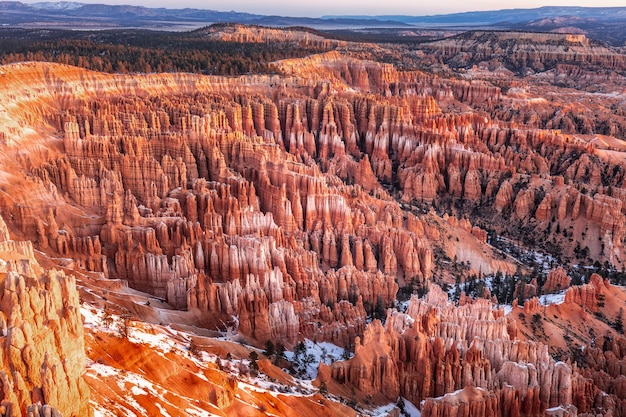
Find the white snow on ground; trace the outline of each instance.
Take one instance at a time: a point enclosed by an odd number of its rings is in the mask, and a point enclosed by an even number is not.
[[[450,392],[438,397],[434,398],[434,400],[441,400],[445,398],[446,397],[454,396],[460,394],[463,390],[464,389],[460,389],[453,392]]]
[[[305,371],[308,376],[304,377],[312,380],[316,378],[320,362],[329,365],[336,361],[341,360],[344,355],[344,349],[338,346],[328,342],[320,342],[316,343],[308,339],[305,339],[305,345],[306,349],[299,361],[306,364],[306,369]],[[293,351],[285,351],[285,356],[290,362],[298,361]]]
[[[88,369],[92,371],[94,373],[99,376],[106,377],[115,376],[119,374],[118,370],[116,368],[98,363],[90,363],[92,364],[88,364]]]
[[[110,410],[104,409],[101,404],[97,404],[92,400],[90,400],[90,404],[91,408],[94,412],[94,417],[116,417],[116,413]]]
[[[127,408],[125,408],[126,416],[131,417],[129,416],[134,416],[139,417],[146,416],[148,415],[146,410],[131,396],[129,395],[124,396],[124,401],[131,407],[135,410],[139,412],[139,414],[137,414]],[[118,380],[118,384],[120,383]]]
[[[122,372],[115,368],[107,365],[96,363],[87,365],[87,372],[95,375],[96,376],[115,377],[118,386],[123,390],[127,390],[127,385],[130,385],[130,391],[131,395],[126,396],[124,400],[141,415],[147,415],[146,410],[137,403],[132,396],[152,394],[160,398],[162,393],[155,389],[153,384],[137,374],[126,371]],[[125,411],[134,415],[136,415],[127,409]],[[108,414],[100,414],[104,416]]]
[[[305,345],[307,349],[307,353],[313,354],[318,362],[321,360],[324,364],[328,364],[329,365],[338,360],[341,360],[341,358],[344,353],[344,349],[338,346],[328,342],[315,343],[307,339]]]
[[[87,327],[92,328],[98,324],[101,320],[101,316],[102,310],[98,310],[91,308],[89,308],[85,305],[81,305],[80,310],[82,315],[84,319],[84,325]]]
[[[539,297],[539,301],[540,305],[545,306],[547,306],[553,304],[561,304],[564,302],[565,296],[565,291],[562,291],[562,292],[554,294],[549,294],[543,295]]]
[[[409,300],[403,301],[402,302],[396,301],[396,305],[395,307],[398,311],[402,312],[406,312],[408,308],[410,301],[410,297]],[[449,291],[449,298],[452,298],[453,293],[450,293]]]
[[[552,304],[563,304],[565,297],[565,292],[567,291],[563,291],[555,294],[545,294],[538,297],[540,306],[548,306]],[[500,308],[500,307],[504,308],[505,315],[511,314],[512,309],[512,305],[499,305],[493,308]]]
[[[114,376],[117,384],[121,389],[125,390],[131,394],[124,397],[125,402],[142,416],[147,415],[147,411],[136,402],[133,396],[147,395],[149,394],[159,399],[155,404],[161,412],[161,416],[165,417],[169,416],[162,404],[174,405],[165,398],[166,391],[164,388],[156,386],[141,375],[126,370],[122,371],[113,367],[95,363],[87,366],[87,373],[96,373],[96,376]],[[106,417],[118,415],[93,404],[94,412],[94,417]],[[205,410],[195,409],[191,409],[191,415],[206,417],[214,416]],[[124,406],[124,413],[128,416],[136,414]],[[194,399],[186,399],[192,403]]]
[[[184,411],[190,416],[195,417],[219,417],[215,415],[204,410],[203,410],[196,408],[188,408]]]
[[[246,359],[221,360],[229,373],[237,377],[239,388],[244,391],[268,392],[272,395],[311,396],[319,390],[310,383],[316,376],[320,362],[330,364],[344,357],[344,349],[329,342],[316,343],[306,339],[304,355],[300,355],[301,362],[306,357],[306,369],[307,379],[294,378],[294,384],[286,386],[269,378],[261,373],[255,377],[238,373],[241,364],[249,367],[250,361]],[[217,356],[201,351],[197,357],[190,354],[189,349],[191,334],[167,327],[131,322],[128,340],[134,343],[146,345],[163,354],[174,350],[194,361],[200,369],[206,369],[208,363],[215,363]],[[111,378],[122,389],[129,392],[125,399],[129,407],[122,410],[129,417],[137,412],[146,416],[144,409],[132,397],[151,394],[159,399],[155,404],[161,411],[161,415],[167,417],[168,415],[163,405],[171,404],[163,395],[167,392],[163,387],[157,386],[139,374],[91,361],[87,365],[87,372],[93,377]],[[80,309],[84,319],[84,326],[95,333],[101,332],[118,335],[117,323],[120,317],[110,314],[112,324],[108,326],[103,325],[104,311],[84,304]],[[190,416],[210,417],[214,415],[192,405],[193,399],[188,399],[191,407],[184,411]],[[93,406],[95,417],[109,417],[115,414],[94,403]],[[291,360],[294,356],[294,352],[285,352],[285,357]],[[195,374],[203,380],[209,381],[201,371]]]
[[[403,398],[403,399],[405,406],[405,413],[410,417],[421,417],[421,414],[417,407],[411,402],[409,401],[405,398]]]
[[[316,343],[307,339],[305,343],[305,351],[298,359],[305,367],[305,379],[294,378],[295,384],[291,386],[286,386],[268,379],[266,375],[260,374],[256,377],[240,375],[237,370],[239,362],[249,366],[248,359],[226,361],[222,360],[223,364],[229,364],[230,373],[237,374],[239,388],[245,391],[268,392],[273,395],[310,396],[319,390],[310,383],[316,377],[320,362],[329,365],[345,356],[344,349],[329,342]],[[91,362],[88,366],[88,372],[95,376],[115,378],[119,386],[131,394],[125,400],[137,412],[142,413],[146,412],[131,396],[152,394],[161,400],[161,404],[155,402],[164,417],[168,415],[162,404],[170,403],[163,398],[164,389],[155,386],[140,375],[130,372],[117,369],[103,364]],[[176,349],[182,353],[188,352],[190,335],[167,327],[146,325],[134,326],[131,322],[129,337],[129,341],[150,346],[156,350],[165,353]],[[84,305],[81,309],[85,326],[96,332],[104,332],[118,335],[117,324],[119,317],[111,314],[113,324],[107,327],[103,325],[103,311]],[[208,362],[215,362],[216,356],[202,351],[199,358],[191,357],[201,368],[205,368]],[[191,416],[209,417],[213,415],[193,406],[184,411]],[[385,416],[396,406],[391,404],[371,411],[373,416]],[[108,410],[101,408],[94,404],[95,417],[107,417],[115,415]],[[405,399],[407,414],[412,417],[419,416],[419,410]],[[284,355],[289,361],[294,361],[295,353],[288,351]],[[127,415],[135,415],[131,410],[125,409]],[[197,373],[200,378],[206,380],[205,374]]]
[[[179,336],[179,332],[168,328],[161,327],[157,330],[152,326],[144,324],[141,328],[131,325],[128,340],[134,343],[148,345],[162,352],[168,352],[175,348],[186,351],[188,347],[178,340],[187,340],[190,338],[186,334],[176,338],[173,336]],[[81,305],[81,313],[84,319],[84,326],[99,332],[117,334],[117,324],[119,320],[119,316],[111,314],[112,324],[108,327],[103,324],[103,319],[104,315],[103,310],[99,310],[89,306]]]
[[[171,417],[170,415],[165,408],[160,405],[162,404],[156,403],[155,402],[155,406],[159,409],[160,415],[162,417]]]
[[[396,404],[392,403],[373,409],[369,411],[372,414],[368,414],[373,417],[384,417],[388,416],[390,412],[396,408]],[[367,410],[364,412],[368,412]]]
[[[179,343],[174,340],[168,335],[164,333],[158,332],[153,333],[149,333],[140,329],[133,328],[129,336],[129,341],[140,344],[146,344],[161,350],[164,351],[168,351],[173,347],[177,347],[182,348],[183,346]],[[147,331],[152,330],[148,328]]]
[[[360,414],[362,415],[374,417],[386,417],[390,415],[397,407],[397,403],[390,403],[370,410],[364,409],[359,409]],[[416,406],[405,398],[402,398],[404,405],[404,414],[400,414],[400,416],[417,417],[421,417],[421,413]]]
[[[535,263],[542,267],[544,273],[548,273],[552,268],[556,261],[555,258],[548,254],[532,251],[529,253],[531,253],[534,258]]]
[[[129,383],[133,385],[133,389],[135,389],[139,394],[134,395],[138,395],[142,394],[145,395],[149,392],[154,395],[158,395],[159,393],[155,388],[153,384],[145,379],[139,375],[134,373],[126,373],[124,376],[124,380]]]

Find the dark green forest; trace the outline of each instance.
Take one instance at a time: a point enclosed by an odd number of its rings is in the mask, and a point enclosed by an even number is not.
[[[66,64],[103,72],[116,73],[184,72],[219,75],[241,75],[249,73],[274,73],[279,71],[270,63],[281,59],[302,57],[315,53],[327,51],[321,48],[309,46],[305,48],[293,43],[246,43],[226,42],[204,38],[202,29],[191,32],[160,32],[140,30],[82,31],[54,30],[34,30],[3,28],[0,32],[0,64],[28,61],[42,61]]]

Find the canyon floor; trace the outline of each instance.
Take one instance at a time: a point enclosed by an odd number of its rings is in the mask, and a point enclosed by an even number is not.
[[[117,60],[117,73],[105,72],[109,52],[123,58],[127,50],[109,46],[101,61],[68,55],[77,66],[36,60],[8,63],[0,67],[0,390],[0,414],[9,416],[157,416],[626,416],[626,343],[623,320],[626,297],[626,56],[623,48],[608,46],[580,34],[474,31],[421,43],[368,43],[337,39],[309,30],[220,25],[190,33],[199,42],[225,43],[224,54],[244,49],[256,57],[278,57],[247,72],[238,58],[219,70],[243,75],[210,75],[204,71],[152,71],[153,63]],[[198,54],[189,48],[183,57],[190,66]]]

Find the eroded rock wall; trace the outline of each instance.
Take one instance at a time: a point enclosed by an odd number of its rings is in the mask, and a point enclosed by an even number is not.
[[[6,240],[7,234],[0,235],[0,276],[1,282],[0,309],[0,325],[2,332],[0,339],[0,405],[3,415],[22,416],[40,415],[39,411],[67,416],[87,416],[92,415],[88,405],[89,389],[83,379],[86,363],[82,320],[78,294],[74,277],[59,271],[43,269],[35,259],[31,243]],[[0,234],[7,229],[0,216]],[[32,403],[48,404],[45,408],[31,406]]]
[[[351,385],[370,397],[382,393],[389,401],[400,395],[421,406],[422,415],[429,416],[457,415],[462,416],[529,416],[544,415],[545,410],[560,407],[575,412],[578,398],[585,396],[580,387],[572,381],[577,377],[569,364],[555,361],[548,352],[548,346],[537,342],[516,340],[515,322],[507,318],[501,309],[494,309],[490,301],[480,299],[456,307],[438,287],[434,286],[425,298],[412,297],[406,313],[389,310],[385,326],[376,320],[366,328],[363,338],[357,340],[354,359],[334,364],[331,371],[332,378],[342,383]]]

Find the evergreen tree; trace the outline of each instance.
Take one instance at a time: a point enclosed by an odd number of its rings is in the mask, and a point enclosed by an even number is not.
[[[251,351],[249,355],[249,359],[250,363],[249,366],[251,370],[252,375],[254,376],[258,375],[259,368],[258,363],[258,353],[255,351]]]
[[[500,271],[497,271],[495,275],[493,276],[491,281],[492,293],[495,296],[499,303],[502,303],[502,275]]]
[[[621,306],[613,326],[616,331],[620,333],[623,333],[624,329],[623,324],[623,309]]]
[[[267,340],[265,343],[265,349],[263,353],[268,358],[274,355],[275,353],[275,348],[274,344],[271,340]]]
[[[278,357],[284,357],[285,349],[284,345],[282,343],[278,343],[276,347],[275,355]]]
[[[325,381],[321,381],[320,384],[319,388],[319,392],[321,395],[325,395],[329,392],[328,391],[327,385]]]

